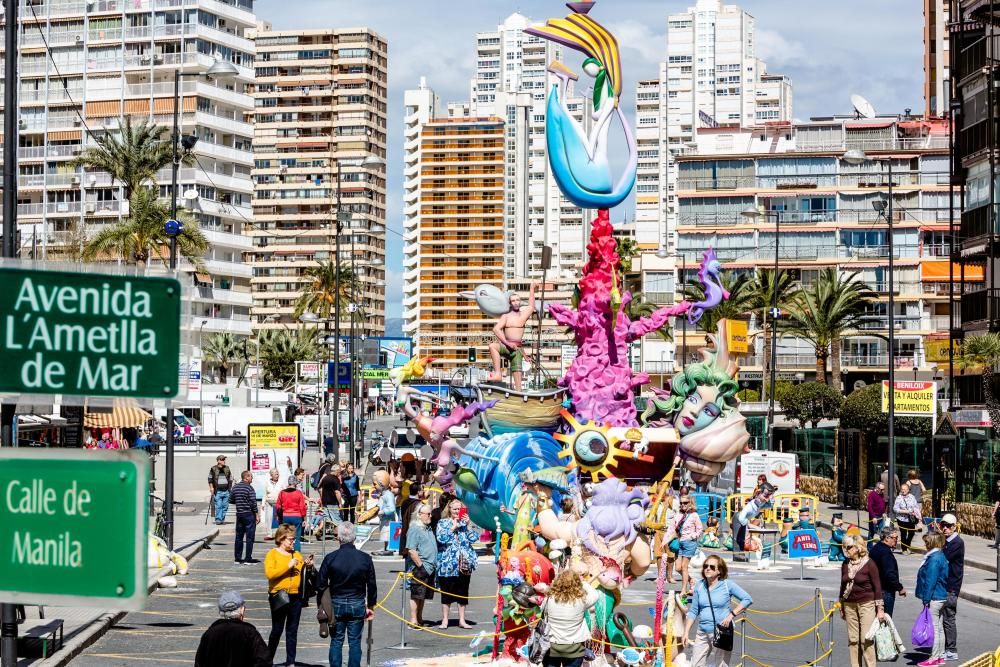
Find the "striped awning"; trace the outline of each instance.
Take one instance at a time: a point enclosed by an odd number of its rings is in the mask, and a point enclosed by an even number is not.
[[[84,417],[84,427],[89,429],[100,428],[119,428],[140,426],[153,419],[152,415],[138,406],[134,399],[115,399],[112,409],[86,413]]]

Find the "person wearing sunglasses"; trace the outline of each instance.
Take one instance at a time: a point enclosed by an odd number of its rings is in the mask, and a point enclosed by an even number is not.
[[[748,593],[735,583],[728,580],[728,571],[726,563],[718,556],[712,555],[707,557],[702,567],[702,581],[695,586],[687,617],[683,640],[683,647],[691,645],[690,632],[696,621],[699,625],[693,642],[690,667],[705,667],[710,664],[720,667],[731,667],[732,651],[719,648],[715,639],[718,628],[730,628],[735,619],[752,604],[753,600]],[[736,598],[738,603],[735,609],[731,608],[732,598]]]
[[[669,524],[665,537],[669,545],[676,537],[678,567],[682,576],[682,594],[686,595],[690,593],[691,579],[688,569],[690,560],[698,551],[698,539],[702,533],[703,527],[692,498],[687,495],[681,495],[679,505],[680,511],[673,523]]]

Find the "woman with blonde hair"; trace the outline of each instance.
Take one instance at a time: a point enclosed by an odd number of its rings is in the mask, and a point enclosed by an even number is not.
[[[268,599],[271,612],[272,626],[268,641],[268,645],[272,662],[284,629],[286,644],[286,656],[285,665],[294,665],[297,646],[297,634],[302,607],[304,591],[302,587],[303,570],[312,567],[314,558],[312,554],[305,558],[295,548],[297,528],[287,524],[281,524],[277,529],[275,535],[275,547],[269,551],[264,562],[264,571],[268,581]]]
[[[555,578],[542,605],[542,613],[546,623],[545,634],[550,643],[550,648],[543,660],[543,667],[581,667],[585,653],[585,643],[591,639],[591,633],[585,621],[586,612],[595,606],[599,598],[598,593],[588,584],[583,581],[578,573],[571,568],[563,571]]]
[[[876,563],[869,559],[865,541],[860,536],[846,536],[843,542],[843,548],[847,559],[843,562],[840,590],[841,614],[847,625],[849,652],[851,667],[876,667],[876,650],[873,642],[865,639],[865,635],[876,619],[884,621],[884,604],[879,573]]]

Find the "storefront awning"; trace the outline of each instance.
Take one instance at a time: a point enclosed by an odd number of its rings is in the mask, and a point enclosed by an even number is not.
[[[110,411],[89,412],[84,415],[84,427],[90,429],[135,427],[140,426],[153,419],[152,415],[144,410],[132,399],[116,399]]]

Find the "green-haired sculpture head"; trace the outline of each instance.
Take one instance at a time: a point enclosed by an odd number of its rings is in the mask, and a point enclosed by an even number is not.
[[[682,437],[688,434],[708,427],[721,415],[737,406],[736,394],[739,384],[727,374],[717,368],[714,362],[703,362],[690,365],[675,375],[672,381],[670,395],[651,398],[642,416],[643,423],[657,425],[666,422],[673,423]]]

